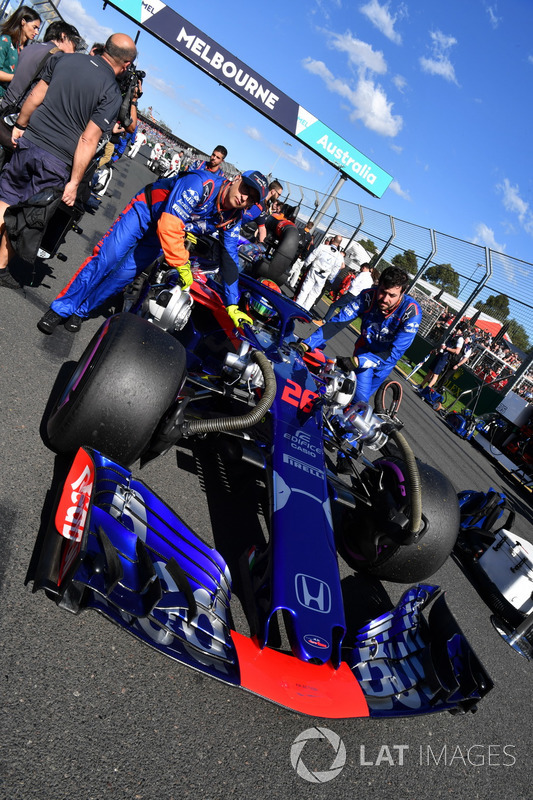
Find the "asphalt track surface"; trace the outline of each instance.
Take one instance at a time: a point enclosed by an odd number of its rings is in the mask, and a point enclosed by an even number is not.
[[[450,558],[432,581],[446,589],[449,605],[496,685],[474,714],[459,716],[441,714],[414,719],[326,721],[297,715],[247,693],[213,681],[152,651],[96,614],[70,615],[23,584],[55,468],[55,455],[47,449],[40,434],[43,412],[60,367],[77,359],[102,318],[87,321],[77,336],[60,329],[50,338],[37,331],[36,322],[132,195],[152,177],[142,160],[119,162],[109,193],[97,214],[82,218],[83,234],[70,233],[61,251],[69,257],[65,263],[55,258],[38,267],[32,284],[19,293],[0,288],[1,487],[0,536],[1,758],[0,797],[12,800],[60,800],[64,798],[129,800],[255,798],[369,798],[415,800],[451,797],[524,800],[531,797],[531,665],[511,650],[492,629],[488,609]],[[179,448],[145,467],[141,476],[203,536],[224,543],[235,553],[245,547],[248,523],[241,484],[224,483],[209,451]],[[406,389],[401,411],[406,433],[418,457],[447,473],[457,490],[496,487],[508,493],[517,507],[516,533],[531,536],[532,501],[470,445],[448,431],[430,407]],[[291,744],[300,733],[317,725],[328,728],[341,737],[346,749],[346,765],[333,781],[311,784],[297,775],[290,762]],[[405,587],[356,579],[345,564],[340,565],[344,581],[352,591],[354,613],[361,613],[366,603],[396,601]],[[306,745],[301,757],[310,769],[328,770],[334,754],[324,740]],[[29,284],[29,268],[15,264],[13,272]],[[340,351],[346,351],[341,335],[335,343]]]

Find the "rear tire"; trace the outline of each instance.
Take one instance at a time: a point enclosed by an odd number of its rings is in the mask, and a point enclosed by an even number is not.
[[[47,433],[51,447],[58,453],[71,454],[84,445],[97,449],[112,459],[129,467],[141,454],[148,444],[161,418],[176,398],[186,373],[186,357],[184,347],[171,336],[145,320],[128,313],[122,313],[108,319],[92,339],[53,406],[47,420]]]
[[[361,520],[357,512],[349,527],[345,525],[341,534],[341,552],[346,561],[354,568],[391,582],[408,583],[426,580],[442,566],[452,551],[458,535],[460,520],[460,513],[457,495],[451,482],[440,472],[429,465],[418,462],[421,484],[423,516],[428,522],[427,529],[418,542],[408,545],[388,545],[382,549],[376,561],[371,563],[358,553],[358,536],[364,535],[364,528],[371,533],[379,533],[375,528],[375,520],[370,513],[366,519]],[[392,482],[397,480],[394,469],[386,466],[389,459],[383,459],[384,465],[388,473],[387,479]],[[407,482],[407,471],[399,459],[390,459],[403,473]],[[411,509],[407,505],[406,514]]]

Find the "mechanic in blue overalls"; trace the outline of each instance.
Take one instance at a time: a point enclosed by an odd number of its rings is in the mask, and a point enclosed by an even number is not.
[[[178,178],[161,179],[147,186],[134,197],[69,283],[52,303],[50,308],[36,325],[42,333],[50,334],[61,322],[70,332],[76,332],[91,312],[124,288],[162,253],[167,263],[178,270],[183,287],[187,288],[193,281],[188,252],[185,245],[187,233],[198,234],[218,233],[217,264],[223,285],[222,293],[228,314],[236,327],[252,321],[238,306],[238,243],[242,213],[244,209],[264,200],[268,189],[267,179],[257,171],[247,171],[231,181],[205,171],[195,171]]]
[[[270,213],[268,209],[269,203],[274,200],[278,200],[283,191],[283,187],[278,180],[273,180],[268,187],[268,192],[264,202],[255,205],[243,212],[242,225],[252,222],[257,223],[257,233],[256,237],[258,242],[263,242],[266,237],[266,229],[265,222],[266,218]]]
[[[338,360],[341,366],[356,373],[357,383],[354,400],[368,401],[413,341],[422,319],[422,313],[419,305],[413,298],[405,293],[409,280],[408,274],[402,269],[390,266],[381,273],[378,284],[363,291],[328,322],[309,337],[299,342],[295,347],[302,353],[317,347],[323,348],[327,341],[359,317],[361,321],[361,332],[355,344],[352,358]]]
[[[222,177],[225,177],[220,165],[227,156],[227,151],[226,147],[222,145],[217,145],[208,160],[198,159],[194,161],[187,167],[187,171],[204,170]]]

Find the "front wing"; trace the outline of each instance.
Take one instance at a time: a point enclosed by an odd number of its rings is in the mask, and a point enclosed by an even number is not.
[[[82,448],[77,453],[58,502],[55,515],[44,537],[38,541],[28,579],[33,581],[33,591],[44,589],[60,606],[75,613],[87,608],[95,609],[163,654],[231,685],[238,686],[299,713],[330,719],[375,716],[406,716],[448,710],[454,713],[475,709],[477,703],[492,687],[491,681],[453,618],[438,587],[419,585],[408,590],[393,611],[380,616],[358,630],[350,647],[344,646],[341,667],[305,662],[286,652],[260,646],[259,642],[232,629],[230,612],[231,576],[222,555],[202,541],[173,510],[129,471],[94,450]],[[427,621],[421,611],[433,602]]]

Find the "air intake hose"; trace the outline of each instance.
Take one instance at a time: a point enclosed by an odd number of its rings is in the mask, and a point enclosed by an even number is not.
[[[261,399],[253,409],[244,415],[233,417],[226,417],[211,419],[186,420],[183,425],[182,434],[187,436],[206,433],[221,432],[228,432],[247,429],[258,423],[270,408],[276,396],[276,378],[273,368],[266,356],[261,351],[252,351],[252,357],[259,366],[265,382],[265,388]]]

